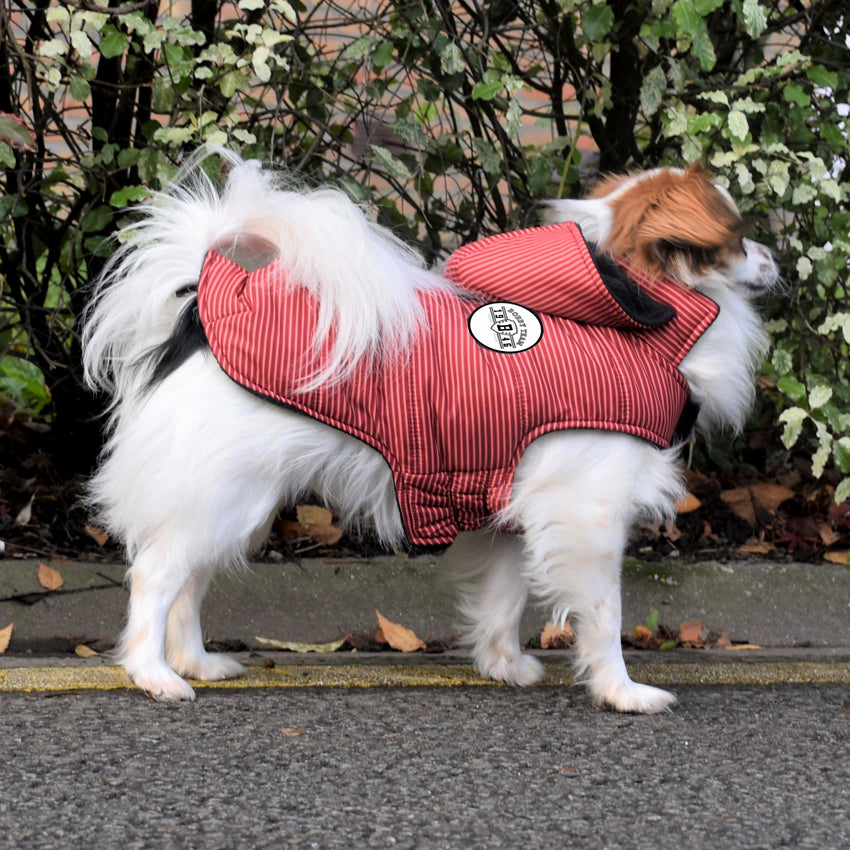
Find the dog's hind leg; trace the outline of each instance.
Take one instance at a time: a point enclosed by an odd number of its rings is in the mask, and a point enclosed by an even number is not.
[[[482,531],[461,534],[443,558],[443,565],[448,577],[455,585],[459,595],[458,608],[465,634],[465,642],[471,644],[475,668],[479,673],[493,679],[519,685],[529,685],[538,681],[544,674],[543,666],[538,659],[522,652],[519,633],[520,623],[527,599],[527,587],[522,572],[523,551],[520,542],[514,535]]]

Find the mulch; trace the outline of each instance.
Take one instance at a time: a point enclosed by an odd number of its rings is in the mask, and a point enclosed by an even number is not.
[[[850,505],[835,505],[832,500],[833,486],[828,474],[818,481],[812,479],[803,460],[790,461],[767,477],[750,466],[731,475],[717,468],[704,473],[688,472],[691,501],[673,522],[641,525],[635,530],[627,556],[649,561],[673,557],[685,560],[719,560],[766,559],[778,561],[819,562],[825,557],[838,562],[850,548]],[[83,499],[85,475],[64,475],[54,460],[57,444],[48,424],[19,419],[7,413],[0,418],[0,542],[6,558],[70,559],[95,562],[122,562],[122,547],[91,524]],[[348,559],[389,554],[373,540],[328,533],[299,523],[298,505],[281,514],[258,560],[279,561],[318,557]]]

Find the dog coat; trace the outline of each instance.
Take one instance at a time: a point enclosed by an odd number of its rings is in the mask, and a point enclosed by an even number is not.
[[[317,353],[315,341],[317,306],[314,296],[275,263],[251,273],[214,251],[206,257],[198,287],[198,312],[212,352],[225,372],[244,388],[359,438],[382,454],[390,466],[408,541],[415,547],[448,546],[460,531],[478,529],[509,502],[516,467],[524,449],[536,438],[550,431],[575,428],[620,431],[669,448],[689,406],[689,389],[677,366],[719,312],[713,301],[669,279],[654,280],[597,266],[576,224],[566,223],[497,235],[462,247],[450,257],[445,274],[467,292],[422,292],[419,296],[426,322],[408,353],[390,361],[364,358],[346,379],[309,391],[299,391],[327,358],[333,341],[328,338]]]

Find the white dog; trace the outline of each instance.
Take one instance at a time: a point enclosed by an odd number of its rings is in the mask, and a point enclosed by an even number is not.
[[[678,457],[683,409],[702,430],[743,426],[767,341],[750,299],[778,284],[778,266],[767,248],[744,238],[742,221],[728,193],[697,170],[660,170],[606,180],[589,199],[553,203],[555,220],[576,222],[593,246],[586,248],[572,224],[555,224],[466,245],[450,259],[445,277],[425,270],[419,256],[379,228],[339,191],[285,191],[273,174],[226,152],[229,174],[219,191],[194,162],[175,185],[141,210],[141,220],[127,227],[91,302],[84,334],[87,381],[112,395],[108,443],[89,492],[100,522],[127,545],[131,593],[128,622],[119,647],[121,661],[138,687],[160,700],[193,699],[194,691],[182,676],[212,681],[241,674],[236,660],[204,650],[199,609],[213,572],[239,565],[264,541],[278,508],[312,495],[332,507],[350,528],[366,524],[389,546],[455,542],[444,559],[455,577],[477,671],[495,679],[527,686],[542,678],[543,666],[520,647],[519,622],[529,594],[577,622],[576,667],[595,701],[622,711],[659,712],[675,702],[671,693],[630,681],[621,653],[620,565],[630,525],[639,518],[670,515],[683,491]],[[532,359],[568,327],[588,328],[594,339],[649,340],[682,322],[693,306],[681,352],[664,367],[663,428],[619,418],[623,407],[650,407],[641,386],[627,388],[633,366],[613,366],[593,349],[585,360],[611,387],[597,391],[590,380],[586,405],[611,395],[615,424],[603,422],[600,413],[560,413],[512,438],[512,461],[492,475],[468,468],[435,436],[441,470],[398,458],[406,444],[426,445],[433,412],[400,425],[386,414],[393,439],[364,434],[363,419],[383,417],[384,395],[449,397],[444,378],[467,384],[466,362],[479,359],[532,374],[529,391],[497,377],[505,393],[539,394],[538,405],[549,404],[541,385],[573,386],[579,377],[539,378]],[[290,344],[264,377],[255,374],[251,353],[228,322],[244,312],[254,323],[247,336],[265,350],[277,347],[282,324],[304,324],[308,338]],[[513,415],[481,405],[469,424],[462,405],[446,414],[465,452],[488,453],[491,426],[480,419],[490,409],[494,431]],[[581,304],[572,304],[584,284],[558,275],[558,257],[569,253],[594,281]],[[434,377],[404,377],[405,363],[420,363],[417,345],[430,340]],[[349,395],[376,375],[389,375],[376,403]],[[474,328],[472,314],[495,301],[482,332],[496,334],[488,343]],[[456,342],[442,343],[442,325],[462,326]],[[574,355],[549,354],[569,371]],[[657,355],[640,355],[655,369]]]

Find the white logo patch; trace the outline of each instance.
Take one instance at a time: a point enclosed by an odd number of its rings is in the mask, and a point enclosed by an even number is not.
[[[543,329],[540,319],[532,310],[511,302],[502,301],[485,304],[475,310],[470,316],[468,322],[469,331],[477,342],[487,348],[500,353],[515,353],[528,350],[539,342],[543,334]]]

